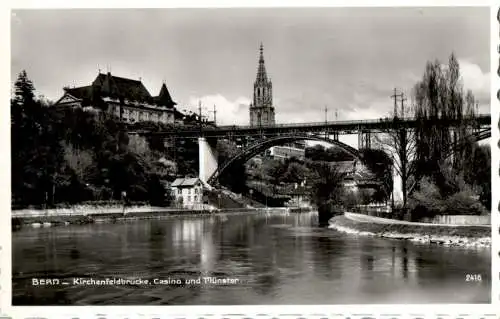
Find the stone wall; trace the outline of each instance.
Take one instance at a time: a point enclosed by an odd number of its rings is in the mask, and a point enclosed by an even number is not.
[[[425,218],[421,221],[423,222],[435,224],[463,225],[491,225],[491,216],[485,216],[463,215],[438,215],[433,218]]]

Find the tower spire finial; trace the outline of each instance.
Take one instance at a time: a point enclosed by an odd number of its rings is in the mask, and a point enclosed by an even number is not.
[[[267,76],[266,72],[264,59],[263,52],[263,46],[262,41],[260,45],[260,50],[259,63],[257,75],[257,82],[267,82]]]

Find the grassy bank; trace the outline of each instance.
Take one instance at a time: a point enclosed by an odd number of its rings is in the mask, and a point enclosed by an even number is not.
[[[403,223],[396,221],[392,222],[388,219],[366,219],[365,217],[357,219],[357,214],[346,213],[345,215],[333,217],[329,222],[329,227],[341,232],[367,236],[371,236],[407,240],[424,243],[433,243],[442,245],[453,246],[487,247],[491,245],[491,227],[487,226],[461,226],[414,223],[407,222]]]

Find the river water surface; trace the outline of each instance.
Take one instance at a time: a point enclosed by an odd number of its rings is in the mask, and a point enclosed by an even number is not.
[[[491,249],[475,249],[416,244],[403,241],[346,235],[330,229],[317,227],[316,214],[255,213],[198,217],[178,217],[160,220],[148,220],[35,229],[26,228],[13,233],[13,305],[48,305],[63,304],[86,305],[179,305],[304,304],[400,303],[491,303]],[[96,279],[117,278],[133,280],[149,280],[149,284],[125,285],[87,285],[73,281],[73,278]],[[33,285],[33,278],[56,278],[52,285]],[[466,281],[466,275],[481,275],[481,281]]]

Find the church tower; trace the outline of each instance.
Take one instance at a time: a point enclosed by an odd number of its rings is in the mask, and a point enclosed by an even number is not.
[[[272,83],[267,77],[264,60],[263,51],[263,46],[261,43],[260,48],[260,54],[256,80],[254,81],[253,101],[250,105],[249,111],[250,115],[250,126],[262,126],[275,124],[275,117],[274,108],[272,104]]]

